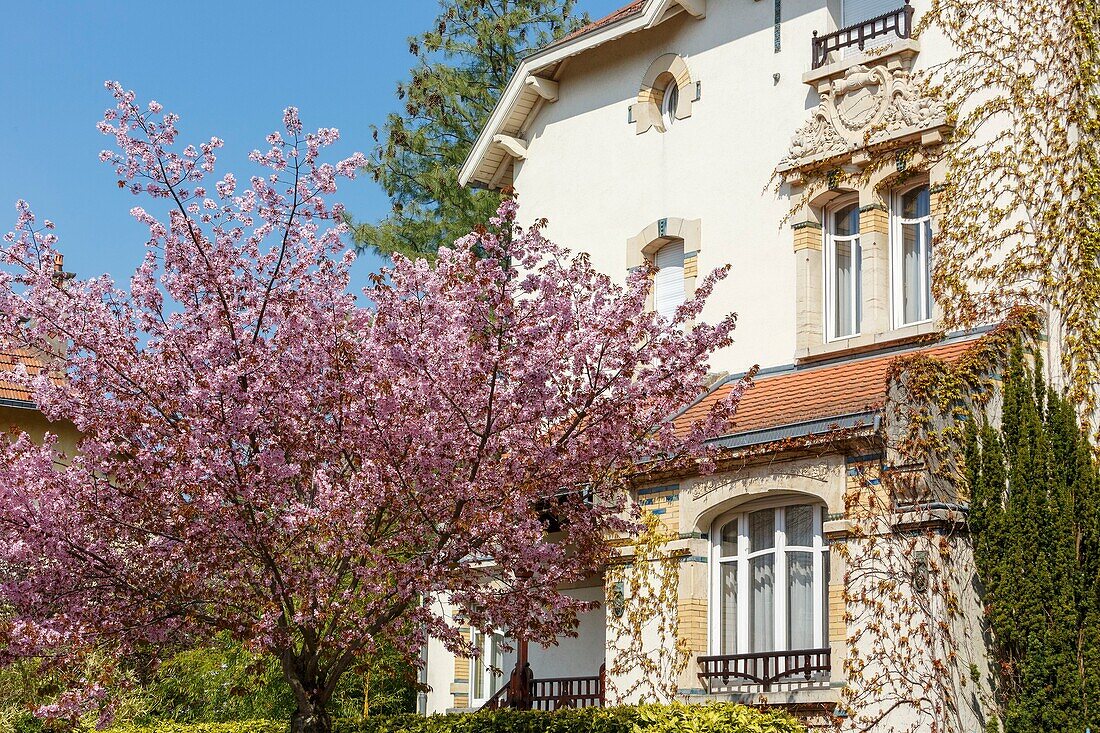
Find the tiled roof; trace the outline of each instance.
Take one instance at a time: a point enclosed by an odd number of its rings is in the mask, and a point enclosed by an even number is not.
[[[861,358],[843,362],[758,377],[739,402],[731,435],[877,410],[885,405],[888,369],[897,358],[918,353],[953,361],[973,345],[974,340],[963,340],[928,347]],[[684,426],[704,415],[716,401],[728,394],[731,384],[727,382],[686,410],[676,421]]]
[[[26,403],[33,403],[33,396],[27,388],[4,379],[3,375],[14,371],[19,364],[23,364],[30,375],[34,376],[38,374],[45,368],[45,364],[39,355],[31,351],[22,349],[6,352],[0,350],[0,400],[5,400]]]
[[[631,16],[642,12],[647,0],[634,0],[634,1],[604,17],[589,23],[559,39],[555,44],[571,40]]]

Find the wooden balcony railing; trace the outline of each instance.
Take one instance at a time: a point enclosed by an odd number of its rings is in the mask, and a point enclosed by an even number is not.
[[[826,682],[831,671],[831,650],[827,648],[712,656],[699,656],[698,661],[700,669],[698,677],[709,692],[759,687],[766,692],[778,684],[803,685]]]
[[[514,670],[511,679],[479,709],[493,709],[506,708],[550,711],[563,708],[602,707],[606,705],[606,668],[601,665],[598,675],[581,677],[533,678],[530,665],[526,665],[524,670]]]
[[[909,38],[912,31],[914,9],[908,0],[904,0],[904,6],[898,9],[819,37],[817,31],[813,31],[812,48],[812,68],[816,70],[827,63],[830,53],[854,46],[863,51],[867,42],[874,38],[894,33],[901,38]]]

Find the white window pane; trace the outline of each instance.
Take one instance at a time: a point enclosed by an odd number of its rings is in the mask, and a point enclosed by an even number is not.
[[[749,551],[753,552],[774,547],[775,533],[775,510],[767,509],[751,513],[748,518],[749,524]]]
[[[855,202],[835,211],[833,218],[833,233],[838,236],[847,236],[854,235],[859,233],[859,215],[858,206]]]
[[[814,533],[813,529],[813,507],[809,505],[789,506],[786,511],[786,545],[812,546]]]
[[[924,252],[924,299],[922,305],[922,319],[926,320],[931,318],[931,305],[932,301],[931,290],[931,243],[932,239],[931,224],[930,220],[926,220],[923,225],[922,238],[922,245]]]
[[[473,699],[480,700],[486,699],[485,661],[484,655],[470,660],[471,684]],[[473,631],[472,642],[476,649],[481,650],[484,644],[484,635],[479,631]]]
[[[488,691],[491,695],[502,686],[503,681],[504,665],[503,651],[502,647],[504,639],[502,634],[494,634],[492,638],[489,659],[490,675],[492,682]]]
[[[721,563],[721,617],[720,621],[721,645],[721,654],[733,654],[737,652],[737,634],[738,630],[737,603],[737,563]]]
[[[749,609],[750,651],[774,651],[774,620],[775,570],[774,553],[752,559],[750,563],[752,600]]]
[[[676,309],[685,301],[684,278],[684,248],[682,242],[665,245],[656,253],[655,262],[657,270],[654,280],[654,300],[656,312],[670,319],[674,316]]]
[[[917,219],[925,217],[929,215],[930,202],[928,186],[921,186],[910,190],[902,195],[902,209],[901,214],[904,219]]]
[[[902,273],[902,287],[903,323],[911,323],[923,320],[921,300],[922,291],[921,282],[921,257],[920,224],[901,224]]]
[[[723,557],[732,557],[737,555],[738,551],[738,521],[735,519],[723,525],[721,532],[720,541],[720,555]]]
[[[672,125],[675,121],[676,117],[675,115],[678,104],[678,98],[679,92],[675,79],[667,85],[663,94],[662,107],[662,112],[666,128]]]
[[[852,333],[851,313],[852,305],[852,286],[853,280],[851,242],[835,242],[834,291],[834,335],[839,336],[844,336]]]
[[[814,599],[813,592],[813,571],[812,552],[789,552],[787,556],[787,577],[788,648],[793,650],[813,648],[814,629],[813,616]]]

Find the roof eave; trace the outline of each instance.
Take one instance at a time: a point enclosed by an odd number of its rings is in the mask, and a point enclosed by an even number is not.
[[[494,137],[502,131],[503,124],[511,115],[512,110],[526,87],[526,79],[568,58],[633,32],[655,26],[683,10],[689,10],[694,17],[704,17],[706,4],[701,0],[649,0],[641,12],[620,19],[576,37],[552,44],[523,59],[514,73],[470,151],[459,172],[458,183],[463,187],[478,183],[492,188],[492,182],[483,178],[475,178],[482,163],[494,143]]]

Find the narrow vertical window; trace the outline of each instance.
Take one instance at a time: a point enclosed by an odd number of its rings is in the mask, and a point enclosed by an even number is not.
[[[902,326],[930,320],[932,316],[931,281],[931,225],[929,187],[925,184],[905,191],[896,197],[893,228],[894,244],[894,307],[896,325]]]
[[[862,279],[861,264],[862,256],[860,242],[858,201],[850,201],[826,210],[827,221],[825,255],[826,339],[832,340],[854,336],[860,333],[862,310]]]
[[[654,259],[657,270],[654,280],[654,305],[657,312],[668,319],[672,319],[677,309],[685,300],[684,271],[684,246],[682,241],[667,244],[657,251]]]

